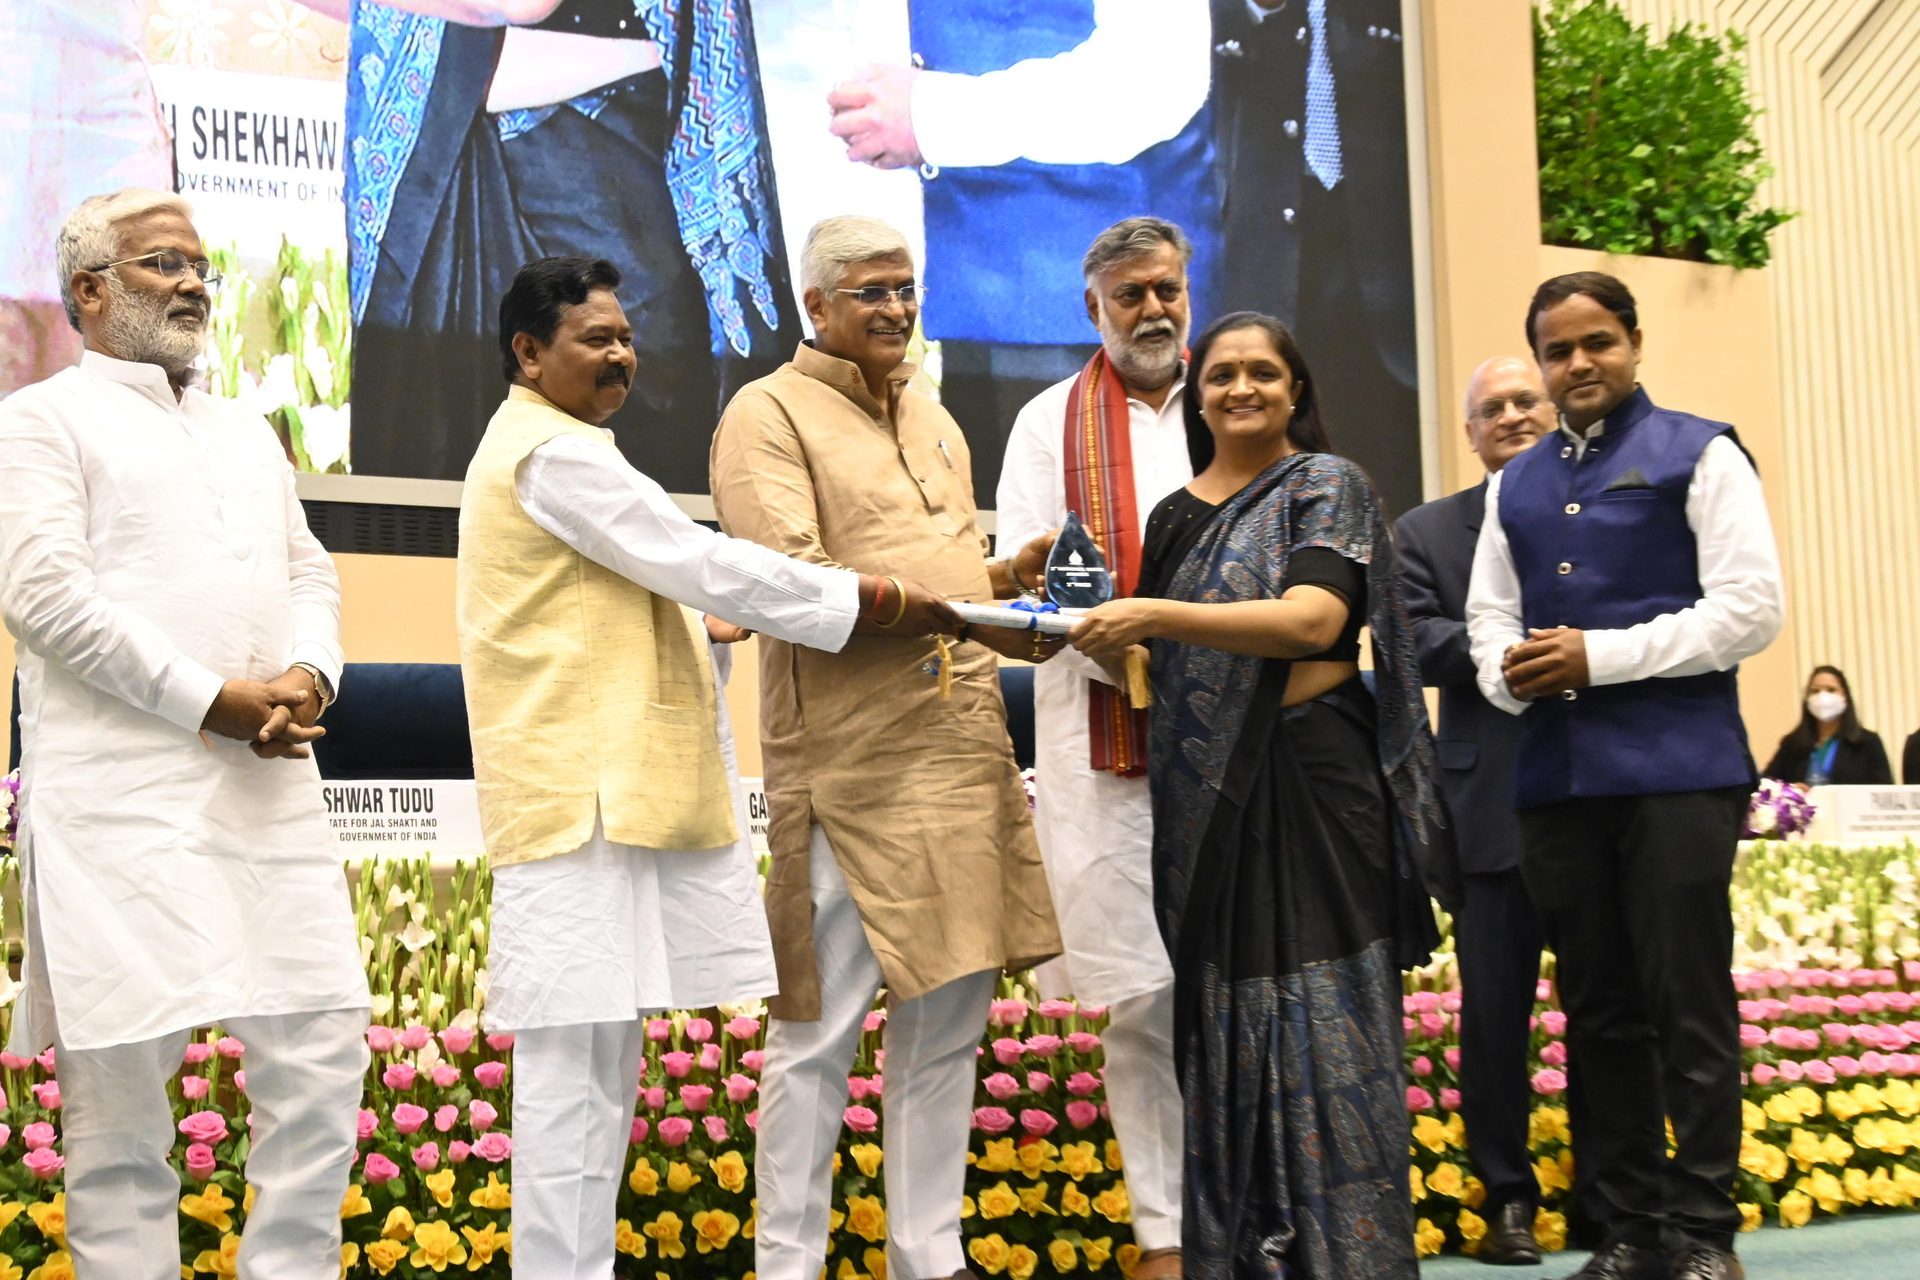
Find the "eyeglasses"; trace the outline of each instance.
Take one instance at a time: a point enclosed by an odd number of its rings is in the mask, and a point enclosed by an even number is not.
[[[138,262],[151,262],[153,271],[170,281],[179,279],[186,270],[191,269],[209,293],[216,291],[223,277],[207,259],[190,260],[178,251],[169,249],[157,251],[104,264],[90,270],[105,271],[121,265]]]
[[[870,285],[857,289],[836,288],[834,292],[853,297],[863,306],[876,308],[886,305],[890,300],[898,299],[903,306],[911,308],[916,306],[925,298],[927,290],[923,287],[910,283],[896,288],[890,288],[880,285]]]

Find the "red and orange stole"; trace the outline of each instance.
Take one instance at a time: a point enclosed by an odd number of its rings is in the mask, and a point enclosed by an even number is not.
[[[1116,598],[1131,596],[1137,587],[1142,555],[1142,530],[1136,502],[1128,404],[1124,385],[1102,349],[1088,363],[1072,385],[1065,417],[1063,457],[1067,508],[1079,517],[1101,553],[1111,574]],[[1090,767],[1129,777],[1146,773],[1147,712],[1130,708],[1125,691],[1098,681],[1090,682]]]

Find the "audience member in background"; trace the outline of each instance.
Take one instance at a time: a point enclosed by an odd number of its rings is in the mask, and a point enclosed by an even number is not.
[[[1908,736],[1903,748],[1903,759],[1901,777],[1901,782],[1906,785],[1920,785],[1920,730]]]
[[[1880,736],[1860,725],[1845,675],[1836,666],[1816,666],[1807,683],[1800,723],[1782,738],[1774,756],[1763,771],[1766,777],[1807,786],[1836,785],[1889,785],[1895,780]],[[1910,739],[1907,751],[1910,766],[1915,746]]]

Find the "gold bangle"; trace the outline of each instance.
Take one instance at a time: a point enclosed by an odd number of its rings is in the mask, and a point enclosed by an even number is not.
[[[1013,579],[1017,592],[1028,593],[1032,590],[1026,586],[1019,573],[1017,560],[1017,556],[1008,559],[1009,576]]]
[[[907,608],[907,599],[903,588],[898,579],[890,576],[885,576],[883,580],[891,584],[899,598],[899,607],[895,615],[889,622],[879,622],[876,618],[876,625],[882,628],[890,628],[898,624],[903,618]]]

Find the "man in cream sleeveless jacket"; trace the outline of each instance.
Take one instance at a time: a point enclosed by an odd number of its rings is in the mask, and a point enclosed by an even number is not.
[[[768,997],[777,987],[726,713],[708,641],[740,639],[750,626],[794,643],[838,651],[854,629],[949,630],[955,621],[944,603],[913,584],[802,563],[696,525],[654,482],[627,463],[601,424],[625,401],[634,373],[632,329],[615,295],[620,274],[603,259],[544,258],[521,269],[500,305],[499,341],[509,390],[470,463],[462,497],[457,592],[460,641],[483,831],[494,869],[488,1027],[516,1033],[514,1274],[544,1280],[604,1280],[614,1265],[615,1199],[632,1113],[646,1012]]]

